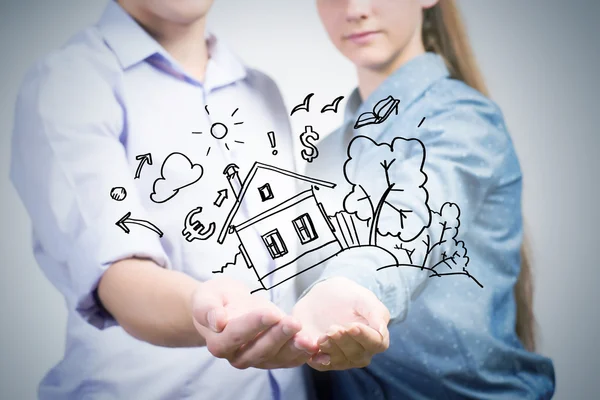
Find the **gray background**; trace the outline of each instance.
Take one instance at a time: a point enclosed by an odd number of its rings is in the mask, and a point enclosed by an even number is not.
[[[572,399],[596,398],[600,388],[597,338],[600,334],[597,287],[600,282],[600,269],[597,262],[596,225],[600,222],[597,206],[599,160],[597,156],[600,140],[592,125],[599,115],[598,85],[600,1],[505,0],[501,1],[459,0],[474,48],[493,97],[503,109],[520,158],[525,178],[524,211],[532,240],[536,280],[535,308],[541,332],[540,351],[554,360],[557,374],[557,398]],[[0,253],[3,257],[0,284],[0,397],[8,399],[34,398],[37,384],[48,369],[60,360],[64,347],[66,315],[62,298],[48,282],[36,265],[30,251],[30,221],[8,180],[9,148],[14,100],[24,72],[32,62],[62,44],[71,34],[96,20],[104,6],[105,0],[17,0],[0,2],[0,173],[2,229],[0,233]],[[210,19],[213,30],[226,40],[248,63],[269,73],[280,85],[289,108],[300,102],[309,91],[316,91],[315,100],[321,103],[347,93],[355,83],[354,70],[329,44],[317,18],[314,1],[305,0],[217,0]],[[324,134],[339,124],[339,117],[313,114],[310,121]],[[294,129],[302,129],[305,121],[294,120]]]

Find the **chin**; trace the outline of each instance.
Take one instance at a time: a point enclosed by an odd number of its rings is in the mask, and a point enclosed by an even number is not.
[[[204,1],[188,0],[177,0],[162,4],[163,7],[162,14],[170,20],[182,24],[192,23],[206,16],[212,4],[212,1],[202,0]]]
[[[375,49],[365,49],[353,52],[347,56],[350,60],[356,67],[374,70],[378,70],[385,69],[387,65],[389,65],[391,58],[388,54],[383,54]]]

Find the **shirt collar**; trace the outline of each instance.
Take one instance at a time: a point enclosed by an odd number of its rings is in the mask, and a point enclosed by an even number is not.
[[[161,46],[142,28],[137,23],[115,0],[111,0],[107,5],[97,25],[105,41],[117,57],[123,69],[127,69],[136,64],[143,61],[154,54],[164,52]]]
[[[353,126],[359,116],[363,113],[372,112],[374,107],[379,101],[391,96],[401,101],[398,105],[398,114],[405,110],[435,82],[439,80],[451,76],[442,57],[434,53],[427,52],[412,59],[396,70],[363,102],[357,88],[352,92],[348,99],[345,110],[345,123]],[[383,131],[393,121],[395,114],[392,114],[387,120],[380,124],[373,124],[364,126],[354,131],[363,135],[374,137],[378,136],[377,132]]]
[[[194,79],[188,76],[178,62],[127,13],[115,0],[111,0],[107,5],[103,14],[97,24],[98,28],[107,44],[111,48],[124,70],[146,60],[156,67],[180,79],[197,83]],[[227,85],[247,77],[247,71],[243,64],[228,47],[219,41],[211,33],[207,33],[206,37],[209,55],[204,86],[211,89]]]
[[[210,33],[207,37],[207,43],[209,54],[209,59],[206,70],[206,76],[205,85],[207,90],[211,90],[216,88],[225,86],[244,79],[247,77],[247,70],[243,63],[227,45]]]

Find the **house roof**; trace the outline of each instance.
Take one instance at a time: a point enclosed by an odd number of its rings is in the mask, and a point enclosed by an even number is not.
[[[272,171],[303,181],[329,188],[333,188],[337,185],[334,183],[310,177],[280,168],[258,162],[255,162],[244,180],[239,193],[235,202],[231,209],[221,230],[218,237],[218,243],[222,245],[228,232],[228,229],[238,211],[254,177],[255,177],[258,171],[262,169]]]

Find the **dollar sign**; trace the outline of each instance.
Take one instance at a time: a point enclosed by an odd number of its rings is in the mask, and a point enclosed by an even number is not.
[[[302,144],[305,148],[301,152],[301,157],[306,161],[310,163],[316,158],[318,157],[318,151],[314,143],[316,141],[319,139],[319,135],[317,132],[313,131],[312,126],[305,126],[305,130],[300,136],[300,140]]]

